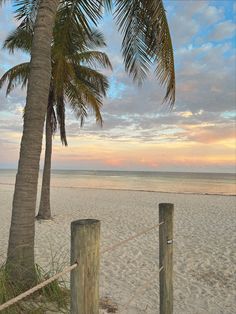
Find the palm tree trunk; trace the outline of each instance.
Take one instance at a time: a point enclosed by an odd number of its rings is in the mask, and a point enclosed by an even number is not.
[[[35,218],[40,219],[48,220],[52,218],[51,214],[50,203],[50,189],[51,167],[52,145],[52,135],[51,114],[51,108],[52,104],[49,103],[48,106],[46,122],[46,126],[45,153],[43,175],[40,204],[38,214]]]
[[[57,8],[60,0],[41,0],[38,12],[35,26],[31,57],[30,73],[28,83],[23,132],[21,143],[20,153],[13,200],[13,204],[6,266],[11,280],[15,282],[24,282],[24,286],[28,287],[34,283],[36,279],[34,261],[35,212],[39,166],[40,157],[42,142],[43,128],[48,100],[51,74],[51,46],[53,26]]]

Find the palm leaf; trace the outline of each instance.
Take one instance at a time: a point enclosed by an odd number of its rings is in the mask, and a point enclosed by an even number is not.
[[[70,13],[69,16],[70,20],[72,23],[80,25],[85,33],[89,34],[89,33],[91,29],[91,24],[97,25],[97,21],[101,18],[101,1],[97,0],[87,0],[79,1],[71,0],[67,0],[65,1],[61,1],[61,4],[58,10],[58,14],[62,17],[66,14],[68,17],[68,9]]]
[[[4,42],[3,47],[3,48],[8,49],[10,53],[14,53],[15,49],[20,49],[26,52],[26,53],[30,53],[31,51],[33,35],[33,31],[28,29],[24,29],[18,28],[16,30],[10,33]]]
[[[50,117],[50,124],[53,136],[56,132],[57,128],[57,119],[56,114],[54,109],[55,101],[55,96],[53,86],[52,80],[51,83],[49,93],[48,102],[47,115],[51,116]]]
[[[54,109],[54,107],[52,107],[51,114],[51,125],[53,136],[56,132],[57,128],[57,122],[56,113]]]
[[[125,68],[128,73],[132,75],[134,80],[141,84],[146,77],[150,67],[151,63],[151,59],[147,53],[147,45],[145,41],[145,26],[143,22],[142,9],[142,1],[130,0],[116,0],[116,7],[115,16],[121,32],[123,34],[122,49],[123,59],[124,57]]]
[[[15,18],[16,16],[17,20],[21,20],[20,26],[18,27],[23,29],[28,28],[33,29],[33,27],[36,17],[40,2],[40,0],[17,0],[19,1],[14,1],[15,13]]]
[[[109,86],[108,80],[106,76],[99,72],[89,67],[83,66],[77,66],[75,70],[76,76],[78,80],[88,85],[91,90],[92,91],[96,91],[94,92],[99,93],[105,97],[106,95],[106,91],[108,90]]]
[[[106,46],[106,44],[104,36],[101,32],[95,29],[91,29],[91,31],[85,38],[85,47],[83,48],[88,49],[101,48]]]
[[[103,122],[100,110],[101,110],[102,104],[101,97],[99,93],[93,92],[92,91],[90,87],[85,83],[80,80],[78,80],[72,83],[71,81],[66,84],[66,95],[70,103],[71,108],[72,108],[76,115],[81,121],[81,127],[83,124],[84,120],[87,116],[87,108],[88,106],[92,109],[95,114],[97,123],[99,123],[101,126]]]
[[[15,88],[19,85],[21,84],[22,89],[24,86],[25,88],[28,79],[30,66],[29,62],[27,62],[15,66],[13,67],[9,70],[1,77],[0,82],[0,89],[1,89],[4,83],[8,81],[8,83],[6,91],[6,95],[7,95]]]
[[[100,2],[100,6],[103,10],[103,8],[109,12],[113,11],[112,10],[112,0],[101,0]]]
[[[65,108],[64,97],[63,95],[59,96],[59,94],[56,98],[56,108],[57,120],[59,125],[60,131],[61,142],[66,146],[68,145],[66,136],[65,121]]]
[[[155,58],[157,65],[155,72],[161,84],[167,87],[166,94],[163,101],[169,102],[172,106],[175,101],[175,75],[174,60],[174,56],[171,38],[167,20],[166,15],[162,1],[159,1],[156,5],[152,4],[151,6],[151,2],[148,2],[149,7],[149,11],[153,12],[151,20],[152,20],[152,27],[149,28],[147,34],[146,32],[148,47],[148,53]]]
[[[72,83],[68,81],[65,85],[65,94],[70,104],[70,106],[76,116],[80,121],[80,125],[83,126],[85,118],[88,116],[86,103],[83,100],[80,93]]]
[[[40,0],[9,0],[9,2],[12,2],[15,9],[15,15],[16,19],[21,21],[20,25],[18,27],[23,29],[24,28],[28,28],[28,27],[32,28],[36,18],[37,12],[39,6]],[[0,6],[8,1],[6,0],[0,0]]]
[[[174,58],[170,34],[165,12],[162,0],[151,0],[147,1],[143,0],[116,0],[115,4],[116,8],[115,15],[119,28],[123,35],[122,48],[122,52],[126,71],[132,76],[134,80],[141,84],[146,77],[153,63],[157,63],[156,72],[158,78],[161,84],[167,86],[166,94],[163,100],[173,105],[175,101],[175,81]]]
[[[110,61],[108,57],[105,53],[98,51],[84,51],[86,52],[82,52],[73,56],[73,60],[77,63],[85,63],[92,67],[93,68],[97,68],[95,67],[99,66],[105,69],[108,68],[108,69],[112,69],[112,66]]]

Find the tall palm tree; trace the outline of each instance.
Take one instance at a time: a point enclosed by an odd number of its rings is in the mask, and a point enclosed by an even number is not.
[[[106,95],[106,91],[108,87],[108,82],[105,76],[96,70],[96,65],[105,68],[111,68],[111,64],[106,54],[99,51],[90,50],[90,47],[105,47],[105,42],[101,33],[94,31],[90,34],[81,38],[79,33],[74,34],[74,45],[70,42],[68,47],[61,52],[62,48],[60,43],[63,38],[63,32],[64,24],[59,20],[61,16],[57,16],[54,32],[52,51],[52,73],[50,89],[48,100],[46,123],[45,154],[43,176],[41,195],[39,210],[37,217],[39,219],[51,219],[50,198],[51,156],[52,152],[52,137],[56,130],[58,122],[60,128],[60,132],[62,144],[67,145],[67,141],[65,127],[65,99],[69,103],[77,118],[79,118],[82,125],[87,114],[87,107],[91,107],[95,114],[97,122],[102,125],[102,119],[100,111],[102,103],[102,97]],[[7,80],[7,95],[16,87],[20,84],[24,87],[27,83],[30,65],[29,63],[23,63],[12,68],[5,73],[0,80],[0,89]],[[25,52],[29,52],[33,36],[33,29],[29,28],[24,31],[17,29],[11,33],[5,41],[4,46],[12,52],[19,48]],[[57,69],[60,64],[64,64],[63,68]]]
[[[55,15],[60,0],[42,0],[38,9],[32,46],[31,63],[27,91],[27,95],[24,118],[23,135],[22,134],[20,153],[13,200],[12,214],[7,257],[7,265],[9,276],[13,282],[24,282],[25,287],[31,286],[36,280],[36,275],[34,261],[34,241],[35,233],[34,212],[36,204],[37,187],[40,155],[42,143],[43,128],[45,117],[46,107],[49,90],[51,74],[51,47],[52,33]]]
[[[33,18],[35,18],[34,35],[32,45],[29,77],[28,81],[26,102],[24,118],[23,133],[21,141],[20,155],[13,199],[11,224],[9,238],[6,266],[8,269],[9,278],[14,282],[24,282],[25,287],[31,286],[36,280],[36,275],[34,258],[35,218],[35,213],[40,154],[41,153],[43,129],[51,80],[51,47],[54,22],[57,10],[60,0],[42,0],[38,1],[38,7]],[[20,19],[22,19],[20,8],[26,17],[31,19],[31,9],[27,3],[34,4],[34,1],[26,1],[14,1],[18,8],[18,14]],[[83,10],[80,5],[81,11],[76,20],[71,22],[77,23],[80,19],[84,29],[89,27],[88,17],[93,20],[95,8],[91,12]],[[24,19],[22,22],[22,28],[24,28]],[[5,1],[0,0],[0,4]]]
[[[34,277],[34,217],[36,201],[37,185],[43,128],[50,86],[51,64],[51,49],[52,35],[56,13],[60,0],[27,0],[15,1],[19,5],[25,2],[25,7],[29,9],[28,3],[39,2],[38,8],[31,54],[31,62],[29,78],[27,88],[27,96],[24,120],[24,126],[13,203],[7,262],[11,271],[12,278],[25,278],[25,282],[31,282]],[[155,62],[157,77],[161,85],[166,85],[166,94],[164,100],[169,102],[173,106],[175,99],[175,77],[173,49],[168,24],[162,0],[115,0],[115,17],[120,30],[123,35],[122,52],[126,70],[137,82],[142,83],[146,76],[151,65]],[[70,12],[71,24],[80,21],[85,30],[90,27],[91,22],[96,23],[101,16],[101,7],[106,6],[111,9],[113,0],[61,0],[61,6],[66,6]],[[27,274],[19,270],[20,266],[28,270]]]

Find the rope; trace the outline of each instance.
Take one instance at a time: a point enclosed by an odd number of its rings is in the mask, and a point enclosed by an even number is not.
[[[1,305],[0,306],[0,311],[1,311],[16,303],[44,287],[57,279],[68,272],[74,269],[78,266],[78,262],[77,262],[72,265],[68,267],[67,267],[61,272],[51,277],[45,281],[39,284],[32,288],[21,294]]]
[[[153,281],[155,278],[154,279],[152,275],[152,277],[148,279],[150,280],[145,281],[143,285],[142,285],[137,289],[136,290],[134,294],[129,300],[123,307],[122,313],[125,310],[127,310],[130,304],[144,288],[146,289]],[[163,265],[159,270],[159,274],[164,268]]]
[[[110,247],[106,248],[105,249],[101,251],[101,253],[105,253],[111,251],[112,251],[118,247],[123,246],[121,245],[125,244],[131,240],[132,240],[140,236],[149,232],[163,224],[164,224],[164,222],[160,222],[162,223],[157,224],[142,231],[122,241],[117,243]]]
[[[57,279],[68,272],[69,272],[78,266],[78,262],[77,262],[72,265],[66,268],[61,272],[51,277],[45,281],[28,290],[12,299],[0,305],[0,311],[1,311],[16,303],[44,287]],[[116,244],[101,251],[101,253],[105,253],[113,250],[120,246],[140,236],[149,232],[163,224],[165,223],[163,222],[160,223],[155,225],[140,232],[135,235],[128,238]],[[163,267],[158,271],[160,272]]]

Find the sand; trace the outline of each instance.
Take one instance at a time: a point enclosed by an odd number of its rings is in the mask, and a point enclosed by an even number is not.
[[[219,196],[163,193],[71,188],[52,188],[52,209],[55,220],[46,222],[36,222],[36,261],[44,267],[48,267],[53,257],[56,265],[69,265],[70,247],[70,222],[77,219],[90,218],[100,219],[102,223],[101,242],[102,249],[123,240],[148,227],[158,222],[158,202],[170,202],[175,204],[174,239],[174,314],[235,314],[236,302],[236,285],[235,276],[236,254],[236,197],[230,196]],[[155,230],[132,241],[110,253],[106,253],[101,256],[101,266],[100,293],[102,297],[107,297],[117,304],[119,309],[118,313],[135,314],[143,313],[154,314],[158,313],[159,302],[158,251],[158,230]],[[0,185],[1,210],[0,231],[0,259],[4,260],[6,253],[9,227],[10,221],[13,186]]]

